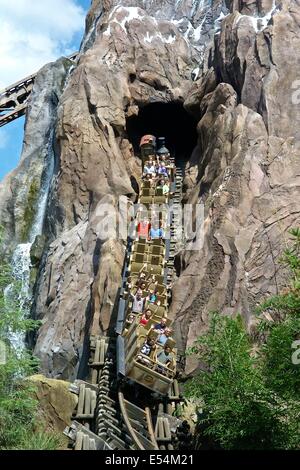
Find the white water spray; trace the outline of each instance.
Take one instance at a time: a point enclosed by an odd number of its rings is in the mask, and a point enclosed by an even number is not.
[[[94,42],[96,37],[97,31],[97,26],[99,21],[102,16],[103,12],[101,11],[99,15],[95,17],[95,18],[92,25],[84,38],[80,47],[80,52],[82,53],[86,52],[87,48],[88,50]]]
[[[15,280],[20,286],[18,294],[18,305],[23,312],[25,317],[30,314],[31,298],[32,296],[30,286],[30,272],[31,266],[30,253],[32,245],[38,235],[42,233],[43,226],[50,186],[54,168],[54,163],[53,140],[54,130],[52,128],[48,142],[47,156],[42,176],[40,191],[34,222],[31,228],[28,242],[17,245],[12,257],[12,273]],[[10,332],[9,337],[10,342],[16,351],[23,351],[25,347],[25,334]],[[8,300],[13,290],[13,286],[11,285],[6,288],[5,295]]]

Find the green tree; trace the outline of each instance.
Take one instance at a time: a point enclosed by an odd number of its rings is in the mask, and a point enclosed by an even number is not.
[[[287,412],[287,405],[266,387],[262,378],[261,370],[256,361],[251,355],[251,344],[240,317],[235,319],[213,314],[207,334],[199,338],[189,353],[196,354],[199,360],[205,365],[205,369],[187,384],[186,391],[188,397],[204,399],[204,417],[200,422],[205,436],[211,438],[224,449],[256,449],[293,448],[295,439],[295,422],[291,414],[292,408]]]
[[[292,345],[296,340],[300,339],[300,229],[290,229],[291,241],[291,246],[286,249],[280,261],[283,266],[289,270],[290,274],[290,280],[287,287],[282,290],[278,295],[270,297],[258,307],[258,312],[261,316],[260,330],[264,332],[265,340],[261,350],[265,378],[268,386],[282,396],[293,399],[299,394],[300,384],[300,366],[292,363]],[[267,312],[269,320],[262,319],[262,314]]]
[[[270,329],[265,343],[262,348],[262,355],[263,371],[267,386],[283,397],[294,399],[299,396],[300,384],[300,365],[293,363],[292,358],[293,349],[292,344],[298,339],[300,339],[300,318],[296,317],[291,317],[280,323],[273,325]]]
[[[258,314],[267,311],[273,316],[274,321],[282,321],[289,315],[294,315],[300,318],[300,229],[296,228],[289,231],[292,238],[291,246],[285,250],[281,259],[280,260],[280,264],[288,269],[290,273],[290,280],[288,286],[284,289],[278,295],[272,296],[261,304],[257,310]]]
[[[38,323],[24,317],[24,313],[20,307],[18,299],[19,286],[15,283],[9,266],[2,260],[0,264],[0,341],[5,344],[6,360],[4,364],[0,363],[0,449],[35,449],[38,445],[40,449],[55,449],[59,444],[60,440],[56,435],[46,434],[37,431],[38,402],[34,397],[34,387],[27,377],[36,372],[38,362],[26,348],[18,351],[9,343],[12,334],[25,334],[37,327]],[[9,286],[9,293],[6,291]]]
[[[189,397],[202,398],[204,405],[204,417],[201,421],[203,435],[209,437],[225,449],[295,449],[300,447],[300,404],[298,399],[300,380],[300,365],[292,363],[292,343],[300,338],[300,229],[294,229],[290,231],[292,238],[292,245],[284,251],[281,263],[290,270],[291,276],[288,286],[277,295],[269,298],[257,309],[260,316],[259,330],[262,334],[260,342],[256,347],[256,355],[253,354],[253,345],[240,317],[230,318],[216,314],[212,315],[208,332],[199,338],[189,353],[194,354],[205,367],[196,377],[187,383],[186,392]],[[262,316],[266,311],[269,316]]]

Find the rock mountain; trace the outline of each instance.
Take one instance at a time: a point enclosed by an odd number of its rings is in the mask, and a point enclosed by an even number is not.
[[[288,238],[288,229],[299,224],[300,201],[299,144],[300,63],[297,54],[300,44],[300,0],[159,0],[130,1],[94,0],[86,20],[86,31],[76,63],[63,58],[39,71],[27,113],[23,151],[20,166],[0,184],[0,221],[6,228],[5,250],[11,254],[17,244],[27,242],[46,181],[45,175],[51,164],[54,168],[50,183],[42,234],[31,247],[38,269],[34,289],[33,316],[43,322],[35,341],[35,352],[41,360],[42,371],[50,377],[69,379],[84,375],[89,333],[99,329],[106,334],[114,317],[125,251],[125,241],[98,238],[104,218],[100,207],[104,202],[116,208],[120,195],[134,201],[138,186],[141,164],[134,151],[141,133],[154,132],[168,137],[181,165],[185,165],[184,202],[204,204],[203,245],[200,251],[192,251],[183,246],[177,256],[178,278],[174,284],[171,311],[174,321],[179,350],[183,352],[206,327],[208,311],[215,310],[229,314],[241,311],[251,329],[254,323],[253,312],[262,297],[277,292],[285,282],[284,272],[276,270],[276,262]],[[191,373],[197,365],[187,360],[186,372]]]

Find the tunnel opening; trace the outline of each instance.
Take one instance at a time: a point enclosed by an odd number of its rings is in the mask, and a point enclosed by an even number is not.
[[[176,165],[184,170],[186,163],[190,158],[193,151],[197,144],[197,121],[189,114],[185,110],[182,103],[178,102],[173,102],[169,103],[152,103],[140,108],[138,116],[133,116],[127,119],[127,135],[134,148],[135,155],[140,155],[140,150],[139,146],[141,138],[147,134],[151,134],[157,137],[165,137],[167,147],[175,158]]]

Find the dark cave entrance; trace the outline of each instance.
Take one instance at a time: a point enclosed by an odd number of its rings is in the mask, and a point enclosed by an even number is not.
[[[136,155],[140,154],[139,144],[142,136],[147,134],[151,134],[157,137],[166,137],[166,146],[175,157],[176,165],[184,169],[186,163],[189,159],[193,151],[197,144],[197,130],[196,132],[197,121],[189,114],[185,110],[182,103],[178,102],[172,102],[170,103],[152,103],[141,108],[138,116],[133,116],[127,120],[127,134],[129,139],[133,146]]]

